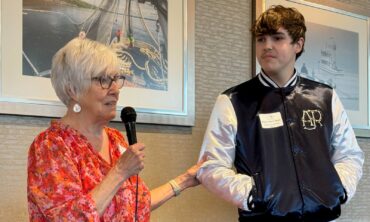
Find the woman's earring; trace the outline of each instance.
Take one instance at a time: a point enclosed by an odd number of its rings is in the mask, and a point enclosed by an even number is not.
[[[73,110],[75,113],[79,113],[81,110],[81,106],[77,103],[73,105]]]

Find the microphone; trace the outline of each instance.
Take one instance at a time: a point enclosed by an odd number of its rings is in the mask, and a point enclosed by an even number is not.
[[[135,109],[131,107],[127,107],[123,108],[120,116],[122,121],[125,125],[127,138],[130,146],[136,143],[137,143],[136,132],[136,126],[135,128],[136,123],[136,119],[137,115]],[[136,177],[136,186],[135,205],[135,222],[139,221],[138,220],[137,218],[138,206],[138,181],[139,179],[137,174]]]
[[[128,106],[128,107],[123,108],[121,112],[121,116],[120,116],[122,121],[125,125],[127,137],[128,139],[129,145],[133,145],[133,144],[137,143],[136,132],[136,126],[135,128],[137,114],[134,108]]]

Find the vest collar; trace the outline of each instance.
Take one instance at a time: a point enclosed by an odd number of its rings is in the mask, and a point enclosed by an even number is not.
[[[261,83],[265,86],[267,87],[278,88],[285,88],[295,86],[297,82],[297,72],[294,68],[294,73],[292,77],[289,80],[283,87],[279,87],[272,79],[261,70],[259,74],[258,73],[258,78]]]

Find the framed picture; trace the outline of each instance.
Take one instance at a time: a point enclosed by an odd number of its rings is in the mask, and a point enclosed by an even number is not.
[[[120,121],[119,115],[122,108],[126,106],[133,106],[138,113],[137,122],[146,123],[193,126],[195,117],[194,98],[194,15],[195,7],[194,0],[161,0],[157,1],[141,0],[108,1],[104,0],[66,1],[27,0],[19,1],[9,1],[1,0],[1,36],[0,113],[7,114],[54,117],[61,117],[66,111],[65,105],[60,102],[53,89],[50,80],[51,59],[55,52],[73,38],[78,36],[79,31],[84,31],[88,38],[95,40],[114,48],[120,60],[126,75],[125,85],[121,90],[115,121]]]
[[[366,137],[370,137],[370,115],[369,106],[370,102],[369,93],[369,31],[369,17],[356,14],[327,6],[300,0],[265,0],[261,1],[255,1],[255,16],[257,17],[265,10],[273,5],[283,5],[287,7],[293,7],[299,10],[305,17],[307,29],[304,53],[301,56],[296,62],[295,67],[301,76],[330,85],[335,89],[342,102],[357,136]],[[256,61],[256,73],[258,73],[260,68]]]

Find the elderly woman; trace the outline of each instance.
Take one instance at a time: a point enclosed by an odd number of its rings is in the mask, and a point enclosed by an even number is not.
[[[138,221],[142,222],[150,220],[150,212],[183,190],[199,184],[195,177],[200,164],[194,166],[173,180],[151,191],[137,175],[143,168],[144,152],[145,144],[139,143],[129,146],[118,130],[107,127],[108,122],[116,116],[116,107],[120,90],[124,84],[125,77],[120,74],[119,63],[116,54],[107,47],[99,43],[87,39],[83,37],[79,37],[72,40],[55,54],[52,64],[51,81],[57,95],[67,107],[67,113],[59,120],[52,120],[49,128],[39,134],[30,146],[28,160],[28,201],[30,221]],[[136,195],[136,186],[138,178],[138,195]]]

